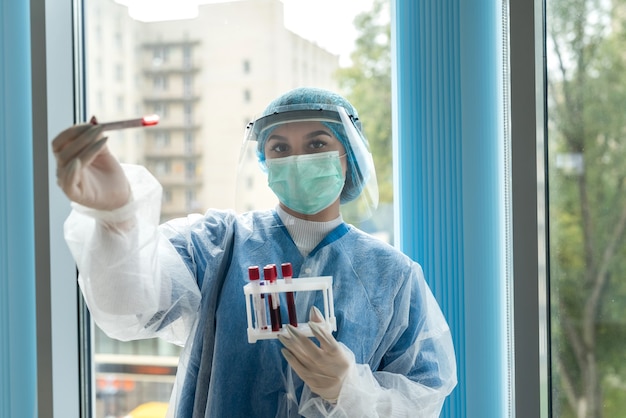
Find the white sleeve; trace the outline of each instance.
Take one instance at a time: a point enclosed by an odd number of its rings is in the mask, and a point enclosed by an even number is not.
[[[432,293],[423,280],[420,280],[422,300],[412,302],[421,304],[426,313],[422,329],[411,345],[392,363],[386,366],[383,371],[374,371],[366,364],[355,364],[354,355],[346,346],[342,345],[352,359],[353,365],[344,381],[336,404],[331,404],[314,394],[305,384],[301,399],[299,413],[308,418],[328,417],[339,418],[357,417],[430,418],[439,417],[445,400],[457,383],[455,354],[449,327]],[[412,366],[419,364],[419,358],[425,359],[434,366],[431,375],[434,379],[426,384],[409,379],[405,374]]]
[[[160,232],[159,223],[162,189],[159,183],[143,166],[122,165],[130,183],[133,197],[127,205],[113,211],[98,211],[73,203],[73,209],[64,226],[65,238],[79,270],[79,284],[90,312],[98,326],[109,336],[121,340],[128,340],[158,337],[179,345],[184,344],[197,314],[200,301],[200,294],[195,277],[166,237]]]

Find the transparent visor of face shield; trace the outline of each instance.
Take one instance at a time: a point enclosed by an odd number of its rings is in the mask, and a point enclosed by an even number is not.
[[[241,212],[275,207],[279,200],[298,213],[314,212],[331,200],[340,199],[342,215],[347,222],[361,222],[371,217],[378,204],[378,188],[373,160],[367,142],[358,128],[354,119],[342,106],[306,104],[278,107],[274,113],[259,118],[250,123],[246,129],[240,155],[237,178],[236,209]],[[342,177],[343,186],[337,191],[337,155],[346,175]]]

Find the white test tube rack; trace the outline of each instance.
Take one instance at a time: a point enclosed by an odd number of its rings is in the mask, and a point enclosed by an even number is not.
[[[261,286],[257,283],[248,283],[243,288],[246,299],[247,322],[248,326],[247,331],[248,339],[249,343],[254,343],[259,340],[272,339],[277,339],[279,334],[283,334],[287,332],[282,323],[279,331],[272,331],[269,323],[267,330],[257,329],[254,325],[259,323],[256,317],[256,313],[252,307],[254,295],[292,292],[313,291],[322,291],[324,304],[323,309],[323,313],[325,321],[324,326],[331,332],[336,330],[336,320],[334,312],[334,307],[332,287],[332,276],[318,276],[320,277],[293,278],[291,283],[286,283],[284,279],[278,279],[272,284],[266,283]],[[307,322],[298,323],[297,329],[301,333],[312,338],[313,334]]]

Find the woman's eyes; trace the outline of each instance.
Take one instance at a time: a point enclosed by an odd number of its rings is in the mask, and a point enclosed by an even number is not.
[[[326,146],[327,143],[325,141],[321,140],[311,140],[308,145],[309,148],[316,150],[318,150]]]
[[[270,147],[270,151],[277,153],[282,153],[287,151],[288,149],[288,145],[284,143],[276,143]]]
[[[309,152],[316,152],[326,147],[328,142],[323,140],[317,139],[312,139],[306,144],[304,149],[309,150]],[[286,143],[277,142],[270,146],[269,151],[273,153],[279,154],[283,154],[288,153],[291,149],[290,144]]]

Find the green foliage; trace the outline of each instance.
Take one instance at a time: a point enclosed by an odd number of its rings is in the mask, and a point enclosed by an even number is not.
[[[358,109],[365,135],[368,139],[373,156],[377,174],[381,203],[391,203],[393,198],[392,181],[392,142],[391,119],[391,74],[389,4],[389,0],[375,0],[371,12],[359,14],[355,19],[354,24],[359,33],[355,49],[351,56],[352,66],[339,69],[338,78],[342,91],[346,96]]]
[[[551,50],[549,54],[549,137],[550,269],[552,320],[553,365],[561,363],[553,378],[556,412],[558,416],[576,416],[577,405],[590,405],[585,417],[618,416],[626,402],[626,392],[615,389],[626,382],[626,360],[623,347],[626,342],[626,324],[623,313],[626,308],[626,248],[624,222],[626,211],[626,113],[626,56],[623,45],[626,37],[623,31],[626,9],[623,1],[579,0],[549,0],[548,5],[547,33]],[[556,164],[556,155],[579,155],[585,164],[580,172],[567,172]],[[596,381],[596,387],[590,387]]]

